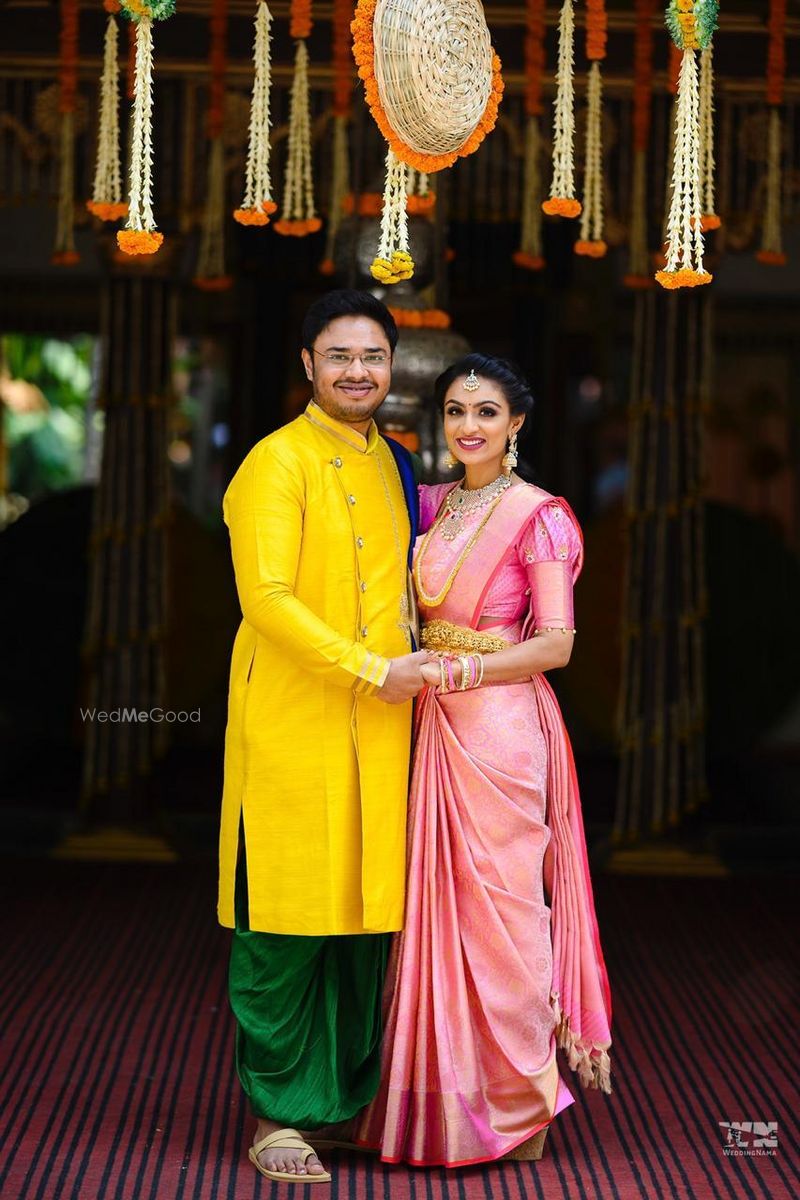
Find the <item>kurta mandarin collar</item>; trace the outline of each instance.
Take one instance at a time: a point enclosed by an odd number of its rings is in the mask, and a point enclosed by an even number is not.
[[[374,452],[379,440],[379,435],[376,423],[372,420],[366,436],[360,433],[345,423],[339,421],[324,411],[315,401],[311,399],[303,415],[314,424],[324,429],[336,437],[344,441],[354,449],[362,453]]]

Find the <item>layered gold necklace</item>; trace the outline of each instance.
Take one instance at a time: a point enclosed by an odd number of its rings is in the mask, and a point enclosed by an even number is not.
[[[495,508],[512,482],[510,476],[502,475],[484,488],[467,491],[463,488],[463,481],[448,493],[441,511],[424,537],[414,564],[414,576],[418,597],[426,607],[433,608],[441,604],[449,592],[461,567]],[[422,580],[422,563],[435,532],[442,526],[442,537],[450,542],[463,527],[464,516],[483,507],[486,511],[460,553],[453,568],[438,593],[431,595],[426,592]],[[454,525],[456,531],[450,532]]]

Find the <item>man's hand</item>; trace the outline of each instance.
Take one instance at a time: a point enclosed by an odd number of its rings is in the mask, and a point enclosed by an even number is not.
[[[391,659],[388,675],[382,687],[375,693],[378,698],[389,704],[400,704],[414,698],[425,685],[421,667],[436,657],[429,652],[422,650],[411,654]]]

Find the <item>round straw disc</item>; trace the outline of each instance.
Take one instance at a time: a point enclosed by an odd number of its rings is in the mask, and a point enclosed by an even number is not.
[[[492,46],[480,0],[377,0],[373,24],[375,78],[383,108],[393,128],[406,144],[419,153],[437,155],[456,152],[477,128],[486,107],[492,88]]]

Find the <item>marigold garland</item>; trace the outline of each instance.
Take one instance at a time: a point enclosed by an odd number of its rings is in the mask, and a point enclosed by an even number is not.
[[[545,214],[569,217],[579,216],[582,203],[575,197],[574,168],[574,137],[575,127],[573,74],[574,52],[574,17],[573,0],[563,0],[559,21],[559,39],[556,98],[554,113],[553,169],[549,199],[541,205]]]
[[[543,269],[541,221],[542,216],[541,199],[541,134],[539,118],[543,110],[542,99],[542,80],[545,62],[545,0],[526,0],[526,32],[524,46],[525,68],[525,99],[526,123],[523,175],[520,236],[520,246],[512,255],[513,263],[526,270],[537,271]]]
[[[768,57],[767,66],[766,98],[769,108],[765,208],[762,229],[762,245],[756,256],[759,262],[769,265],[785,265],[787,257],[783,250],[781,223],[781,177],[782,135],[780,107],[783,103],[786,59],[785,50],[785,30],[786,8],[785,0],[770,0]]]
[[[127,214],[127,205],[122,199],[122,181],[120,163],[119,124],[118,113],[119,93],[118,28],[114,13],[119,11],[120,5],[114,0],[106,0],[105,6],[108,13],[104,43],[104,59],[100,90],[101,94],[97,152],[92,198],[86,204],[87,209],[101,220],[114,221]]]
[[[245,191],[241,206],[233,211],[234,219],[243,226],[256,227],[266,226],[277,207],[272,197],[270,171],[270,97],[271,79],[270,42],[271,14],[264,0],[258,0],[254,25],[254,78],[251,97]]]
[[[311,6],[309,0],[292,0],[290,11],[291,33],[297,38],[294,69],[290,99],[289,134],[282,206],[283,217],[273,225],[276,232],[283,235],[301,237],[320,229],[322,224],[315,211],[313,186],[308,74],[308,53],[305,40],[311,28]]]
[[[336,238],[343,215],[343,203],[349,187],[349,147],[348,132],[353,82],[353,67],[350,49],[350,24],[353,8],[351,0],[334,0],[332,20],[333,111],[333,136],[331,181],[325,253],[318,270],[325,275],[331,275],[335,272],[334,249]]]
[[[445,311],[437,308],[423,309],[408,309],[389,306],[389,310],[398,327],[408,328],[448,329],[451,325],[451,316]]]
[[[61,116],[59,160],[59,194],[55,243],[51,261],[57,265],[74,265],[79,259],[74,242],[74,113],[76,105],[78,81],[77,69],[78,57],[78,0],[61,0],[60,7],[61,22],[59,44],[59,109]]]
[[[378,127],[397,158],[411,167],[429,174],[450,166],[459,158],[474,153],[495,125],[504,87],[499,56],[492,54],[492,84],[487,104],[475,130],[458,150],[444,154],[427,154],[416,151],[399,137],[391,125],[382,105],[375,76],[373,22],[378,0],[358,0],[351,30],[353,37],[353,53],[358,69],[358,74],[364,83],[366,102]]]
[[[586,35],[586,54],[591,63],[588,79],[585,149],[584,194],[582,208],[580,237],[574,247],[575,254],[597,258],[603,257],[607,251],[607,243],[603,240],[602,101],[602,83],[600,63],[606,54],[607,18],[604,0],[587,0]]]
[[[703,265],[702,204],[700,160],[700,109],[696,49],[704,50],[709,45],[716,24],[717,0],[670,0],[667,12],[667,24],[676,46],[683,51],[675,112],[671,199],[667,224],[666,268],[656,272],[655,278],[664,287],[669,289],[708,284],[712,278]]]
[[[152,76],[153,56],[152,21],[168,18],[174,11],[174,0],[152,0],[148,5],[139,0],[122,0],[122,12],[136,24],[136,50],[131,154],[129,171],[130,185],[126,228],[117,233],[117,244],[124,253],[132,255],[155,253],[163,242],[163,235],[157,231],[152,206]]]
[[[213,0],[210,22],[211,43],[210,48],[210,64],[209,105],[207,121],[207,131],[210,144],[206,196],[194,285],[203,290],[222,291],[232,287],[232,279],[225,271],[225,176],[223,134],[225,83],[227,56],[228,0]]]
[[[413,277],[414,266],[409,247],[406,203],[407,183],[407,165],[397,157],[393,150],[388,149],[386,159],[386,182],[384,191],[380,241],[377,254],[370,267],[373,278],[387,286]]]
[[[633,172],[629,236],[629,270],[623,281],[626,287],[636,290],[650,289],[655,285],[649,269],[647,229],[647,151],[651,119],[652,90],[653,39],[652,18],[656,0],[636,0],[636,18],[634,52],[633,127]]]

